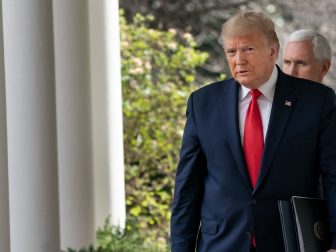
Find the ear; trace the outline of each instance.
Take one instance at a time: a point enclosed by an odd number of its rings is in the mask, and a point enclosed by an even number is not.
[[[321,71],[323,75],[323,77],[326,75],[329,70],[331,65],[331,61],[329,60],[323,60],[322,64],[322,68],[321,70],[323,71]]]
[[[279,51],[279,47],[275,42],[270,48],[270,56],[274,57],[274,59],[277,59]]]

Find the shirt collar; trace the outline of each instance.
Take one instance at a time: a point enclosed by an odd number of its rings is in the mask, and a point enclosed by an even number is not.
[[[265,96],[268,100],[273,101],[275,91],[275,87],[278,75],[278,72],[277,67],[274,66],[272,73],[268,81],[267,81],[258,88],[258,90],[263,94],[261,95]],[[251,89],[248,88],[242,85],[241,84],[240,101],[241,101],[246,98]]]

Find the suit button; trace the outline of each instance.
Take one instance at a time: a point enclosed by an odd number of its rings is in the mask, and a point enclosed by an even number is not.
[[[251,199],[251,204],[255,205],[257,203],[256,200],[257,199]]]

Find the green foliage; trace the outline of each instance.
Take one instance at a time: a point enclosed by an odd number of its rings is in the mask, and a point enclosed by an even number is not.
[[[154,240],[150,230],[139,230],[136,225],[136,222],[132,221],[128,221],[127,226],[129,227],[123,232],[117,228],[113,227],[107,218],[103,227],[98,229],[97,234],[97,249],[92,246],[88,248],[83,248],[78,251],[70,248],[66,252],[136,252],[167,252],[169,251],[165,241],[163,240]]]
[[[75,250],[70,248],[66,251],[69,252],[104,252],[106,251],[97,250],[93,248],[95,247],[91,246],[88,248],[84,248],[77,250]]]
[[[143,16],[139,14],[135,16],[132,23],[127,23],[121,10],[120,22],[121,26],[121,42],[124,132],[127,208],[128,218],[136,218],[137,228],[144,230],[152,230],[154,239],[167,239],[174,179],[185,118],[186,101],[190,92],[196,88],[195,83],[196,67],[202,65],[207,57],[207,53],[201,52],[195,49],[196,44],[192,36],[187,33],[182,35],[183,40],[177,39],[176,30],[163,31],[155,30],[148,27],[153,18],[152,16]]]
[[[101,252],[113,252],[111,251],[120,252],[132,252],[136,251],[141,252],[169,252],[165,242],[156,241],[153,239],[151,239],[151,230],[139,230],[134,221],[128,221],[128,228],[123,232],[111,226],[107,219],[103,228],[99,229],[97,233],[97,239],[98,247]]]

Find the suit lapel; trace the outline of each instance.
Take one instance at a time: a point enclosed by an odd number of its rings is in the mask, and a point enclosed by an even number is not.
[[[269,169],[271,165],[272,160],[277,149],[279,145],[285,129],[291,114],[295,105],[295,100],[296,98],[293,93],[293,83],[290,83],[290,81],[279,69],[278,73],[279,73],[274,96],[270,118],[266,138],[263,156],[262,163],[259,176],[254,192],[259,188]]]
[[[244,181],[242,182],[249,188],[247,189],[251,190],[250,181],[246,168],[239,129],[238,112],[238,102],[239,90],[240,84],[237,83],[232,79],[230,84],[226,85],[226,89],[224,93],[224,99],[219,99],[221,102],[221,112],[222,120],[227,129],[227,133],[229,140],[228,142],[234,159],[238,169]]]

